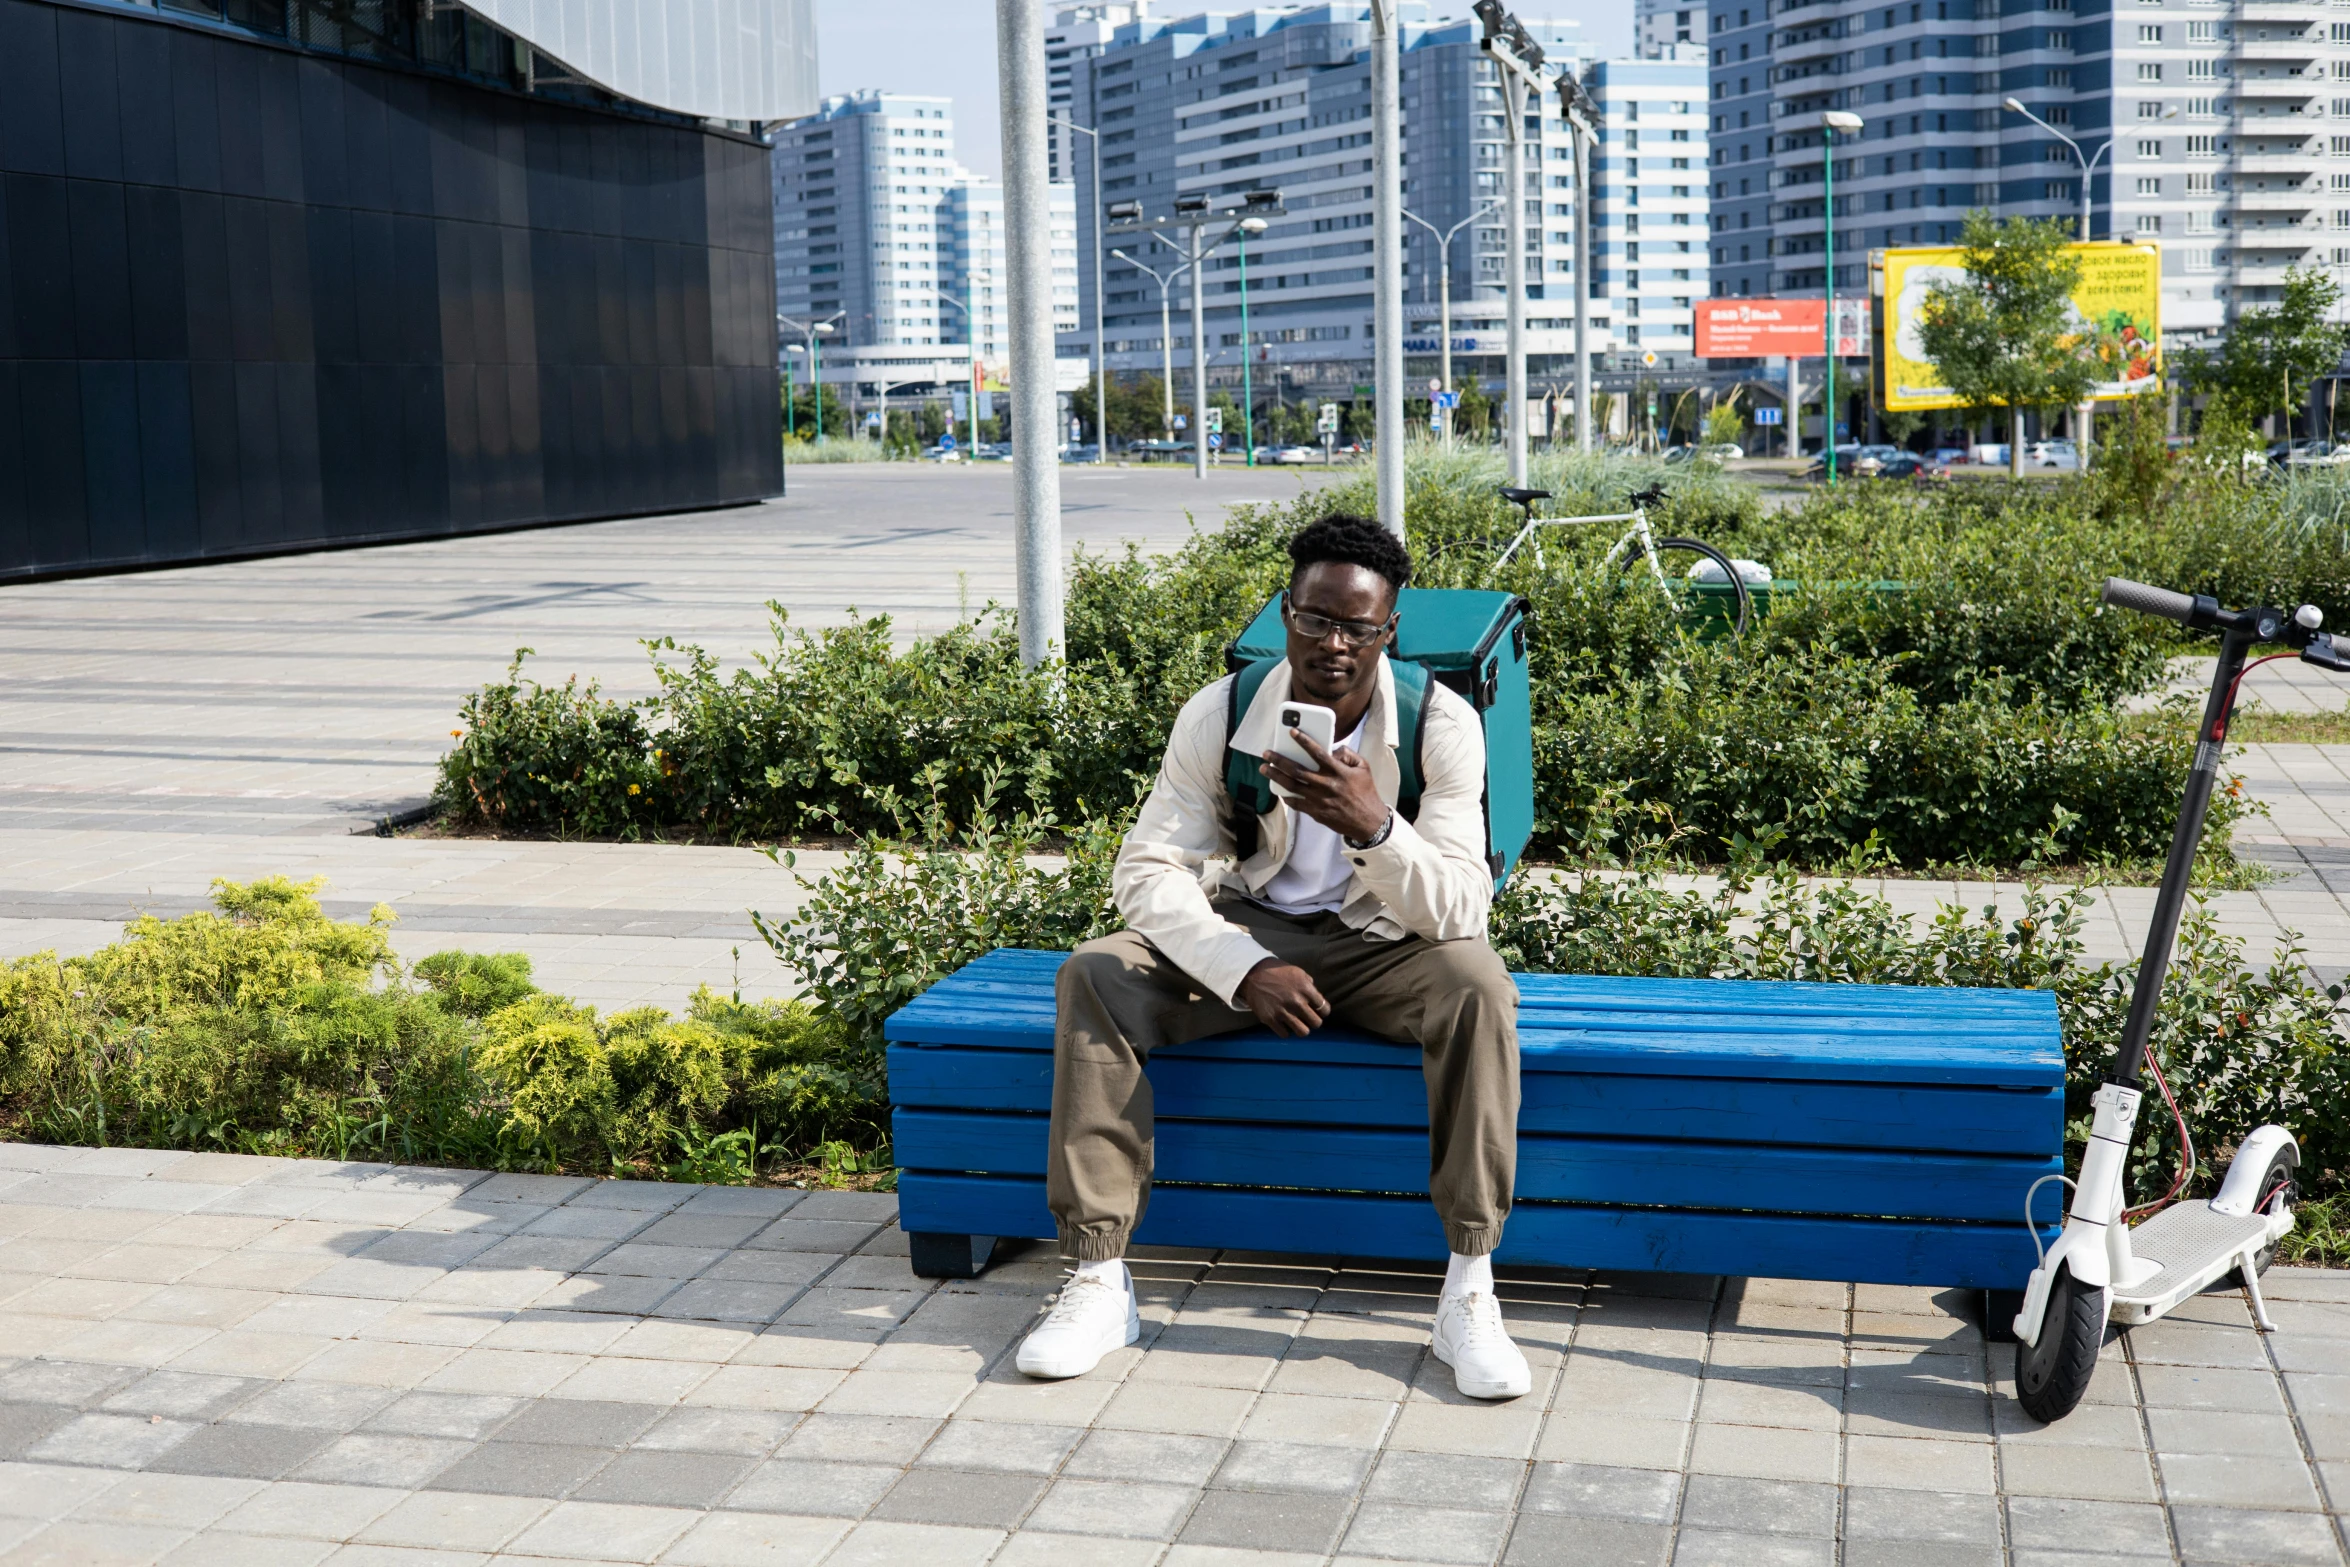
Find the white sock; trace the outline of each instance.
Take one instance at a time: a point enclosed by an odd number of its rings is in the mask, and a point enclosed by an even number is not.
[[[1103,1261],[1076,1264],[1074,1276],[1079,1279],[1094,1279],[1122,1293],[1128,1290],[1128,1279],[1122,1259],[1110,1259]]]
[[[1449,1296],[1475,1291],[1490,1294],[1495,1291],[1490,1254],[1471,1256],[1453,1253],[1449,1258],[1442,1294]]]

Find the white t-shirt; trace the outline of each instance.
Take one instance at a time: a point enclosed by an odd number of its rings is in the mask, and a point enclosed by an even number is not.
[[[1354,871],[1339,833],[1291,805],[1292,844],[1286,861],[1254,901],[1284,914],[1301,915],[1340,910]],[[1334,749],[1356,752],[1368,717],[1368,712],[1352,734],[1339,741]]]

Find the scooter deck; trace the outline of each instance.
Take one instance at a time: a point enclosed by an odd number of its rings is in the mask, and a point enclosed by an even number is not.
[[[2262,1249],[2275,1237],[2272,1219],[2259,1213],[2233,1215],[2214,1211],[2206,1199],[2180,1202],[2130,1231],[2131,1251],[2140,1262],[2155,1264],[2160,1269],[2133,1286],[2112,1290],[2111,1318],[2125,1325],[2155,1319],[2235,1268],[2246,1252]]]

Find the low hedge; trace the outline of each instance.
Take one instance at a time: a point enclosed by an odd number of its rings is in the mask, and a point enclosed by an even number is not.
[[[2102,610],[2094,589],[2107,570],[2213,587],[2158,558],[2167,545],[2033,491],[1932,500],[1858,486],[1773,518],[1758,514],[1750,491],[1679,469],[1657,520],[1766,556],[1810,586],[1784,595],[1741,644],[1685,636],[1650,584],[1603,580],[1595,568],[1613,528],[1492,568],[1514,522],[1483,467],[1428,458],[1413,470],[1413,541],[1429,583],[1504,585],[1531,599],[1539,845],[1575,856],[1617,844],[1629,806],[1688,859],[1721,862],[1740,839],[1802,866],[1829,867],[1862,852],[1910,866],[2149,862],[2163,855],[2192,747],[2182,714],[2124,712],[2178,647],[2162,623]],[[935,773],[951,819],[968,819],[991,768],[1021,801],[1072,822],[1121,812],[1153,775],[1173,712],[1220,670],[1223,646],[1284,579],[1289,532],[1332,505],[1369,504],[1358,480],[1281,507],[1248,508],[1167,558],[1083,557],[1070,576],[1067,663],[1024,671],[1008,617],[991,614],[900,649],[885,618],[805,633],[776,608],[774,646],[731,673],[704,650],[652,642],[660,693],[634,704],[525,677],[521,661],[465,702],[459,741],[442,761],[439,800],[461,826],[507,832],[634,838],[676,834],[737,841],[892,828],[896,806]],[[1623,506],[1622,487],[1659,470],[1612,459],[1538,474],[1576,506]],[[2239,553],[2284,569],[2269,524],[2247,513]],[[2222,857],[2241,797],[2218,800],[2208,840]],[[2166,532],[2205,548],[2218,525],[2200,514]]]

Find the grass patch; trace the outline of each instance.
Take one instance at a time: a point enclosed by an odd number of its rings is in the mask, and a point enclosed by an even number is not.
[[[2237,744],[2273,743],[2282,744],[2350,744],[2350,709],[2330,712],[2279,712],[2256,708],[2239,710],[2229,726],[2228,739]]]
[[[2294,1210],[2295,1226],[2280,1242],[2277,1260],[2288,1264],[2317,1267],[2350,1267],[2350,1195],[2340,1194],[2304,1202]]]

